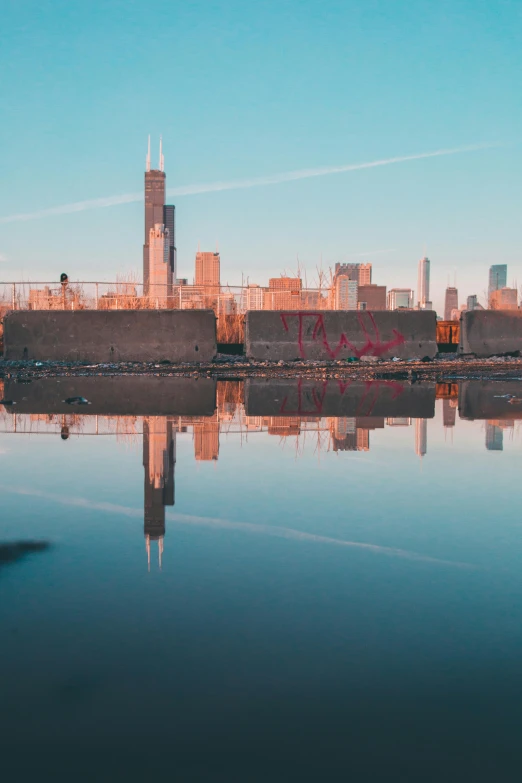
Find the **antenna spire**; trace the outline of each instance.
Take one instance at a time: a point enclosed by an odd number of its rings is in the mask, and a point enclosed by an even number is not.
[[[146,159],[146,172],[150,172],[151,161],[150,150],[150,135],[149,133],[148,140],[148,149]]]
[[[159,167],[160,171],[164,172],[164,158],[162,150],[162,136],[160,136],[159,155]]]

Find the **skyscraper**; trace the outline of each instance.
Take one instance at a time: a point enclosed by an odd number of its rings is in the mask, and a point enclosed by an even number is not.
[[[143,272],[144,296],[149,296],[150,268],[150,259],[149,246],[151,229],[158,225],[162,225],[169,229],[169,249],[168,260],[173,278],[176,274],[175,221],[175,207],[165,205],[165,198],[166,176],[164,170],[164,158],[162,150],[162,142],[160,138],[159,158],[158,169],[151,169],[150,136],[149,137],[145,176],[145,237],[143,249]]]
[[[429,297],[430,281],[430,261],[426,256],[420,259],[418,267],[418,309],[423,310],[432,310],[432,304]]]
[[[358,298],[358,282],[349,278],[347,274],[336,274],[334,281],[334,305],[336,310],[356,310]]]
[[[348,263],[346,264],[336,263],[335,268],[335,278],[338,275],[345,275],[350,280],[356,281],[358,285],[370,285],[372,280],[372,267],[371,263],[362,264],[360,263]]]
[[[444,317],[446,321],[452,320],[452,310],[458,310],[458,291],[456,287],[447,286],[445,294]]]
[[[412,289],[394,288],[389,291],[387,295],[387,310],[406,309],[413,309],[414,303],[414,293]]]
[[[148,281],[149,297],[153,306],[160,308],[168,308],[169,300],[172,295],[172,288],[173,276],[170,264],[170,243],[169,230],[162,224],[157,224],[150,230],[148,254],[148,263],[149,277]]]
[[[415,418],[415,452],[417,456],[422,457],[427,453],[427,418]]]
[[[507,286],[507,264],[501,265],[492,265],[489,270],[488,293],[488,307],[491,307],[490,302],[493,292]]]
[[[204,286],[204,294],[210,296],[219,294],[220,278],[220,254],[217,252],[203,252],[197,251],[195,261],[195,286]]]

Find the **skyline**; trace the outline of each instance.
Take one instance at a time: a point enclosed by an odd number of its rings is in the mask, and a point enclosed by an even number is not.
[[[446,281],[457,270],[459,291],[484,295],[490,265],[508,263],[511,278],[522,280],[518,209],[522,192],[520,135],[522,110],[515,98],[520,16],[512,5],[492,3],[480,11],[468,0],[428,7],[419,0],[361,9],[355,2],[306,2],[250,8],[225,0],[216,8],[197,2],[186,9],[158,0],[154,15],[140,0],[122,16],[119,3],[94,1],[85,8],[72,8],[61,0],[48,7],[29,0],[23,20],[13,6],[5,13],[7,75],[0,85],[0,95],[8,120],[0,129],[2,149],[0,207],[0,277],[54,279],[65,261],[72,279],[106,279],[140,267],[141,210],[138,196],[147,135],[162,132],[170,184],[167,195],[176,198],[179,277],[190,277],[197,244],[210,251],[219,242],[225,282],[241,283],[241,274],[260,281],[295,269],[297,256],[310,277],[322,258],[325,269],[354,258],[376,257],[375,276],[392,287],[415,287],[417,260],[425,254],[432,260],[433,306],[441,312]],[[56,213],[33,224],[12,219],[18,215],[101,201],[113,208]],[[474,142],[487,150],[412,160],[399,166],[377,163],[469,147]],[[167,100],[161,100],[149,83],[161,71],[167,85]]]

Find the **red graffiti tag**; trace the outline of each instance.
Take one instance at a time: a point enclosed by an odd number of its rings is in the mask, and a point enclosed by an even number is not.
[[[380,333],[376,322],[373,313],[368,311],[357,312],[357,319],[367,342],[359,349],[349,340],[346,334],[342,332],[336,347],[332,348],[327,337],[323,312],[297,311],[295,312],[281,312],[280,316],[285,330],[289,332],[288,317],[298,317],[298,345],[301,358],[306,359],[303,337],[303,321],[305,317],[315,317],[315,323],[312,334],[312,342],[321,338],[321,342],[326,352],[331,359],[335,359],[343,347],[347,347],[358,359],[364,355],[379,356],[393,348],[403,344],[405,340],[404,336],[395,329],[392,330],[394,338],[386,342],[381,341]],[[364,320],[363,315],[367,316],[374,334],[371,335]]]

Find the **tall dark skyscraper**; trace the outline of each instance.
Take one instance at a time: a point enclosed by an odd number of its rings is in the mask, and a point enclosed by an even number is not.
[[[150,141],[149,137],[145,176],[145,233],[143,251],[143,273],[144,295],[149,296],[149,284],[150,270],[149,249],[150,231],[159,224],[169,228],[169,264],[175,277],[176,250],[175,245],[175,206],[165,205],[166,176],[164,170],[164,157],[162,151],[162,142],[160,138],[159,163],[158,169],[151,169]]]
[[[447,286],[445,294],[444,317],[446,321],[452,320],[452,310],[458,310],[458,291],[456,287]]]
[[[164,417],[145,417],[143,421],[143,463],[145,472],[144,491],[144,529],[147,551],[150,558],[150,541],[158,541],[160,556],[163,550],[163,538],[165,534],[165,505],[174,506],[174,468],[176,459],[175,446],[176,435],[173,429],[173,423],[171,419]]]
[[[488,307],[491,307],[490,301],[493,292],[507,286],[507,267],[506,263],[501,265],[492,265],[489,270],[488,291]]]
[[[175,206],[171,205],[164,205],[164,217],[163,222],[165,226],[169,231],[169,262],[174,281],[177,275],[176,262],[175,230]]]

